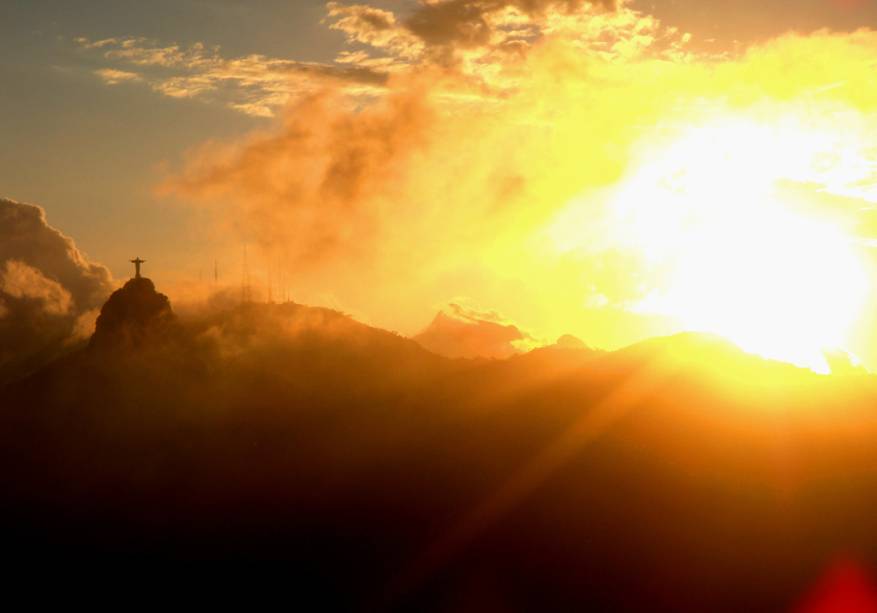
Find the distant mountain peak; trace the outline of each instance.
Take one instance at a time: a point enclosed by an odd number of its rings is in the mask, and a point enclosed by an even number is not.
[[[587,344],[579,338],[571,334],[565,334],[560,336],[555,343],[555,347],[564,349],[577,350],[584,350],[589,349]]]
[[[473,358],[505,359],[522,352],[517,344],[531,340],[530,336],[515,325],[502,319],[494,313],[484,313],[465,308],[451,303],[447,308],[439,311],[429,326],[412,338],[423,347],[436,354],[451,358]]]

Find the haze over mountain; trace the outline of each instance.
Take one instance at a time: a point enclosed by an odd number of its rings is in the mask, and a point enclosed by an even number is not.
[[[440,311],[425,329],[412,338],[423,347],[441,355],[454,358],[507,358],[527,348],[527,344],[537,344],[535,340],[512,323],[506,322],[496,313],[481,313],[456,304],[450,304],[447,308]]]
[[[781,610],[805,602],[820,580],[842,562],[866,576],[877,555],[871,523],[877,509],[876,385],[870,376],[828,377],[745,354],[721,339],[692,334],[654,340],[617,352],[594,351],[573,339],[500,360],[444,359],[404,337],[363,325],[333,310],[293,304],[241,304],[177,318],[149,279],[131,279],[104,304],[91,343],[0,391],[0,500],[4,524],[17,526],[6,550],[26,560],[113,562],[120,554],[135,563],[172,565],[219,559],[238,582],[247,581],[252,565],[270,560],[274,571],[292,574],[298,599],[320,596],[327,608],[441,610],[625,609],[738,611]]]
[[[1,0],[0,44],[0,205],[0,507],[5,605],[37,609],[46,595],[66,609],[93,608],[103,596],[112,608],[285,608],[307,611],[877,613],[877,237],[877,1],[859,0],[101,0]]]

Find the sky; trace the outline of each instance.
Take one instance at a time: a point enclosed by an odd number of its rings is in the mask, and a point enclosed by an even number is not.
[[[9,85],[0,96],[0,197],[38,205],[90,260],[105,265],[118,281],[130,277],[132,256],[146,258],[145,271],[177,301],[193,300],[211,290],[215,262],[223,285],[238,287],[246,274],[261,295],[338,308],[368,322],[412,335],[427,325],[440,308],[522,328],[521,349],[569,332],[596,346],[614,348],[656,334],[691,328],[722,334],[765,355],[812,364],[814,348],[839,346],[877,368],[877,323],[870,321],[873,221],[877,87],[871,74],[877,59],[877,3],[869,0],[725,1],[446,0],[365,2],[99,1],[68,2],[6,0],[0,8],[0,78]]]
[[[191,212],[157,200],[153,193],[160,165],[178,160],[185,151],[210,138],[235,137],[258,127],[264,122],[217,105],[182,99],[170,99],[138,87],[108,87],[93,73],[103,65],[100,57],[83,54],[74,39],[84,37],[98,40],[116,36],[153,38],[164,43],[189,45],[204,41],[220,45],[231,55],[263,53],[317,60],[331,59],[332,49],[340,43],[316,28],[325,10],[320,2],[264,2],[256,9],[243,2],[157,2],[146,6],[138,2],[34,2],[13,0],[3,3],[0,42],[2,79],[16,85],[0,98],[0,127],[5,141],[0,178],[5,196],[45,206],[54,224],[73,236],[86,252],[108,265],[118,277],[126,275],[129,252],[143,249],[157,265],[171,268],[204,245]]]

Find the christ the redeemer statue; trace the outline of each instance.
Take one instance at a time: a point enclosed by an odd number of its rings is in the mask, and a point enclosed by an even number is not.
[[[141,278],[141,273],[140,271],[141,265],[147,261],[141,259],[138,257],[129,261],[135,265],[135,278]]]

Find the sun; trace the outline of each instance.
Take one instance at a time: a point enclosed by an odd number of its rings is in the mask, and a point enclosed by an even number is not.
[[[843,160],[836,137],[829,133],[784,120],[772,124],[741,117],[726,117],[679,131],[673,138],[649,147],[639,163],[608,199],[605,227],[612,247],[637,256],[643,294],[626,308],[645,314],[662,315],[676,322],[678,329],[719,334],[747,351],[824,372],[828,370],[824,351],[848,350],[850,338],[869,291],[868,277],[856,238],[831,212],[814,205],[820,194],[817,187],[844,170],[825,160]],[[810,187],[790,191],[789,183]]]
[[[789,213],[769,201],[757,217],[737,213],[719,217],[678,237],[672,256],[675,261],[663,285],[649,294],[638,306],[642,310],[665,314],[674,318],[686,329],[711,332],[726,337],[747,351],[822,371],[826,370],[824,350],[847,348],[852,327],[859,315],[867,287],[867,280],[860,261],[844,235],[826,224]]]

